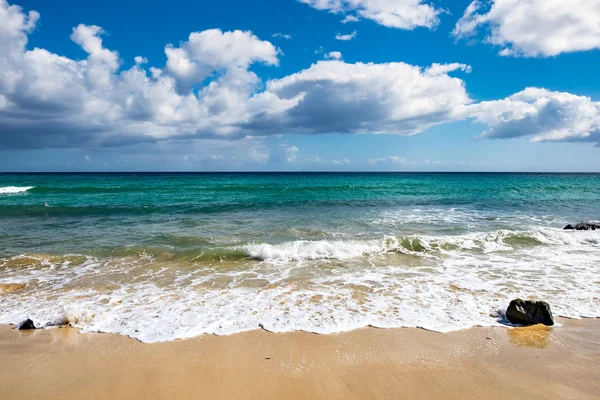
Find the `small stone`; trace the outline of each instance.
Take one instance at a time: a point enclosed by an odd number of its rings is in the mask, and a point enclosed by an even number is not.
[[[30,319],[28,319],[18,324],[17,329],[20,330],[32,330],[36,329],[34,322]]]
[[[577,223],[579,224],[572,225],[570,224],[565,227],[564,230],[576,230],[580,231],[587,230],[594,230],[599,229],[600,231],[600,224],[594,223]]]
[[[514,324],[527,325],[543,324],[547,326],[554,326],[554,321],[550,306],[547,302],[539,301],[527,301],[520,299],[514,299],[510,304],[506,312],[506,316],[509,321]]]

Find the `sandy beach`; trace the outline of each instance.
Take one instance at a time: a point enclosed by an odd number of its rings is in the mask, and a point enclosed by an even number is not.
[[[0,327],[0,354],[4,367],[0,371],[1,398],[40,399],[373,399],[548,399],[597,399],[600,392],[600,319],[569,320],[559,319],[562,326],[553,328],[538,326],[523,328],[477,328],[445,334],[416,329],[363,329],[341,334],[323,336],[301,332],[274,334],[259,330],[231,336],[207,336],[165,343],[147,344],[119,335],[80,333],[70,328],[20,332],[7,325]]]

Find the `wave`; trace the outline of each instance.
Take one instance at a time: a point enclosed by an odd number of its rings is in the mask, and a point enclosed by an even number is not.
[[[256,244],[249,244],[242,247],[246,254],[251,258],[263,261],[294,261],[328,259],[345,260],[358,257],[380,255],[387,253],[400,253],[412,255],[466,251],[478,251],[484,253],[513,250],[517,248],[530,247],[545,245],[578,245],[597,246],[600,242],[600,235],[593,232],[574,234],[557,229],[547,228],[538,228],[527,231],[518,231],[502,230],[486,233],[477,233],[462,235],[431,236],[425,235],[401,236],[385,236],[379,239],[367,240],[318,240],[314,241],[302,240],[277,244],[260,243]]]
[[[200,236],[184,236],[169,234],[161,234],[146,242],[129,245],[103,248],[89,253],[89,257],[104,259],[135,258],[142,256],[159,262],[168,262],[173,265],[188,266],[196,264],[200,267],[225,260],[233,262],[254,261],[270,263],[292,263],[305,261],[366,259],[383,258],[388,255],[402,255],[422,258],[427,257],[439,258],[447,256],[469,256],[475,254],[500,254],[523,250],[533,250],[551,246],[560,246],[566,248],[600,251],[600,231],[566,231],[556,228],[536,228],[526,231],[500,230],[459,235],[412,235],[384,236],[372,239],[348,239],[296,240],[279,243],[259,243],[233,244],[220,243],[212,238]],[[17,256],[22,262],[12,261],[5,266],[16,267],[30,264],[27,258],[40,258],[37,254]],[[55,254],[43,256],[57,263],[61,260],[71,262],[72,255],[63,256]]]
[[[23,193],[34,188],[33,186],[21,187],[13,186],[10,186],[6,187],[0,187],[0,195],[5,194],[14,194]]]
[[[64,187],[42,186],[36,186],[32,191],[32,193],[41,194],[58,194],[62,193],[79,194],[90,194],[113,193],[144,192],[146,192],[148,189],[144,187],[111,186],[86,186]]]

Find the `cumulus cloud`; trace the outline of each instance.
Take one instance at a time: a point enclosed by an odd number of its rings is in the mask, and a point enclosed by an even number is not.
[[[355,38],[357,34],[357,32],[356,30],[351,33],[347,34],[337,34],[335,37],[336,40],[343,41],[349,41]]]
[[[600,142],[600,102],[593,102],[590,97],[573,95],[569,93],[549,91],[545,89],[535,88],[528,88],[520,92],[501,100],[489,101],[479,103],[468,106],[465,110],[469,117],[475,118],[490,128],[481,134],[481,138],[511,138],[525,136],[532,136],[532,141],[587,141]]]
[[[338,51],[333,51],[326,54],[325,55],[325,59],[336,60],[340,60],[344,57],[342,57],[342,53]]]
[[[187,41],[182,43],[177,47],[170,45],[164,49],[167,56],[167,70],[173,74],[179,81],[188,84],[201,82],[216,72],[224,71],[225,74],[233,75],[232,80],[242,81],[242,85],[255,83],[258,78],[252,73],[247,70],[250,65],[257,62],[269,65],[278,65],[278,49],[267,41],[262,41],[249,31],[240,31],[224,32],[219,29],[210,29],[205,31],[191,33]]]
[[[600,49],[600,2],[592,0],[572,0],[568,2],[561,0],[475,0],[466,9],[463,16],[457,23],[452,33],[455,38],[460,39],[475,36],[481,26],[486,29],[485,42],[501,47],[499,54],[505,56],[548,57],[564,53]]]
[[[278,50],[269,42],[260,40],[250,32],[210,30],[190,34],[189,39],[176,47],[170,45],[165,48],[167,62],[164,68],[151,67],[148,71],[143,68],[144,57],[136,58],[136,65],[127,70],[122,70],[118,53],[105,48],[102,41],[103,30],[97,26],[78,25],[70,37],[89,55],[83,60],[73,60],[39,48],[27,49],[27,35],[33,30],[39,15],[34,12],[25,13],[21,8],[0,0],[0,129],[3,133],[0,146],[13,148],[91,146],[118,145],[136,142],[153,141],[176,137],[212,136],[217,137],[245,136],[236,125],[249,121],[255,113],[267,114],[287,107],[267,95],[253,101],[252,95],[263,82],[248,68],[254,63],[278,65]],[[191,84],[201,84],[197,92],[189,89]]]
[[[342,61],[320,61],[307,69],[280,79],[268,81],[265,93],[284,101],[296,101],[295,106],[290,108],[283,114],[285,118],[272,119],[263,129],[277,127],[276,131],[303,133],[386,133],[410,135],[421,132],[431,126],[455,119],[457,110],[471,102],[462,80],[447,74],[452,71],[468,68],[462,63],[446,68],[446,73],[430,73],[427,69],[403,63],[387,63],[383,64],[363,63],[348,64]]]
[[[163,67],[149,66],[142,55],[135,58],[135,65],[125,70],[118,52],[104,47],[102,28],[92,25],[77,25],[70,36],[88,55],[82,60],[71,59],[40,48],[27,49],[28,36],[36,27],[40,15],[0,0],[0,148],[98,148],[108,146],[197,140],[238,140],[242,138],[291,133],[389,134],[412,135],[446,122],[471,119],[487,125],[482,137],[497,138],[531,135],[534,140],[565,140],[598,141],[598,103],[586,97],[531,88],[502,100],[474,103],[467,93],[464,81],[457,75],[470,72],[470,66],[461,63],[439,64],[422,67],[399,62],[381,63],[345,63],[338,52],[330,52],[326,58],[305,69],[278,79],[263,81],[252,71],[253,65],[260,64],[276,67],[279,63],[280,51],[272,44],[247,31],[226,32],[216,29],[193,33],[183,42],[165,47],[166,62]],[[299,149],[293,145],[274,149],[248,148],[250,161],[258,163],[273,161],[290,163],[297,161]]]
[[[278,66],[279,49],[247,31],[224,32],[217,29],[191,33],[186,41],[165,47],[166,64],[163,68],[151,67],[146,69],[141,55],[132,68],[122,70],[118,52],[103,47],[101,27],[78,25],[70,37],[89,54],[85,60],[73,60],[38,48],[27,50],[27,36],[37,21],[37,13],[26,13],[20,8],[0,0],[1,17],[0,92],[0,123],[3,133],[0,145],[5,148],[26,148],[102,146],[155,141],[177,138],[218,138],[235,139],[250,135],[278,134],[291,132],[308,133],[334,132],[339,133],[376,133],[415,134],[433,125],[452,119],[455,107],[470,103],[461,79],[448,75],[451,71],[462,68],[457,63],[438,72],[402,63],[372,64],[348,64],[341,61],[320,61],[307,69],[280,79],[262,82],[250,68],[255,63]]]
[[[344,22],[356,21],[360,18],[371,20],[379,24],[387,27],[407,30],[411,30],[420,27],[433,28],[439,24],[439,14],[443,11],[435,7],[422,0],[298,0],[318,10],[325,10],[335,14],[340,14],[345,15]]]

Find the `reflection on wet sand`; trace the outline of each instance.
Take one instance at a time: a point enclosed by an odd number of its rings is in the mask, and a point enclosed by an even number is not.
[[[549,344],[552,328],[540,324],[538,325],[508,329],[508,333],[510,341],[517,346],[523,347],[546,348]]]

